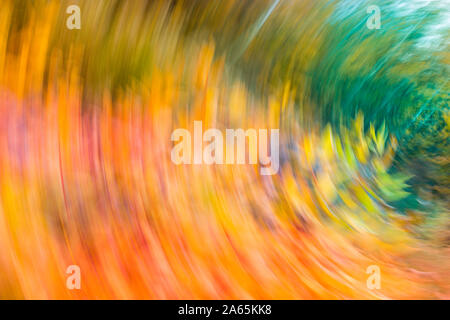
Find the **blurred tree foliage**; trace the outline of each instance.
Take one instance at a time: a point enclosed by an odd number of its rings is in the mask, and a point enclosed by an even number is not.
[[[51,38],[49,55],[57,55],[68,69],[72,60],[82,61],[81,74],[87,97],[104,88],[112,89],[113,95],[149,76],[157,69],[164,70],[164,65],[180,56],[196,54],[190,49],[193,43],[214,41],[216,57],[225,56],[229,74],[242,80],[257,97],[268,97],[287,85],[291,88],[297,110],[302,119],[322,126],[331,123],[335,132],[350,125],[359,112],[364,113],[365,129],[371,124],[377,128],[384,124],[388,133],[397,137],[399,147],[393,171],[409,171],[414,177],[410,184],[417,186],[416,193],[424,192],[431,198],[449,199],[449,86],[448,23],[445,19],[445,6],[436,1],[422,7],[419,2],[407,0],[397,1],[340,0],[324,1],[233,0],[223,1],[198,0],[136,1],[121,1],[117,0],[91,1],[81,0],[82,30],[70,31],[64,27],[67,16],[65,9],[72,1],[62,1],[57,9],[59,13]],[[15,6],[13,32],[19,32],[31,12],[42,7],[44,1],[17,0],[23,4]],[[381,29],[370,30],[365,26],[369,15],[365,9],[370,5],[378,5],[381,9]]]

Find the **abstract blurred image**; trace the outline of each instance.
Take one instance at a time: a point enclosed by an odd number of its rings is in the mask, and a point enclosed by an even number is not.
[[[0,299],[265,299],[337,299],[419,299],[450,300],[450,66],[450,0],[0,0]]]

